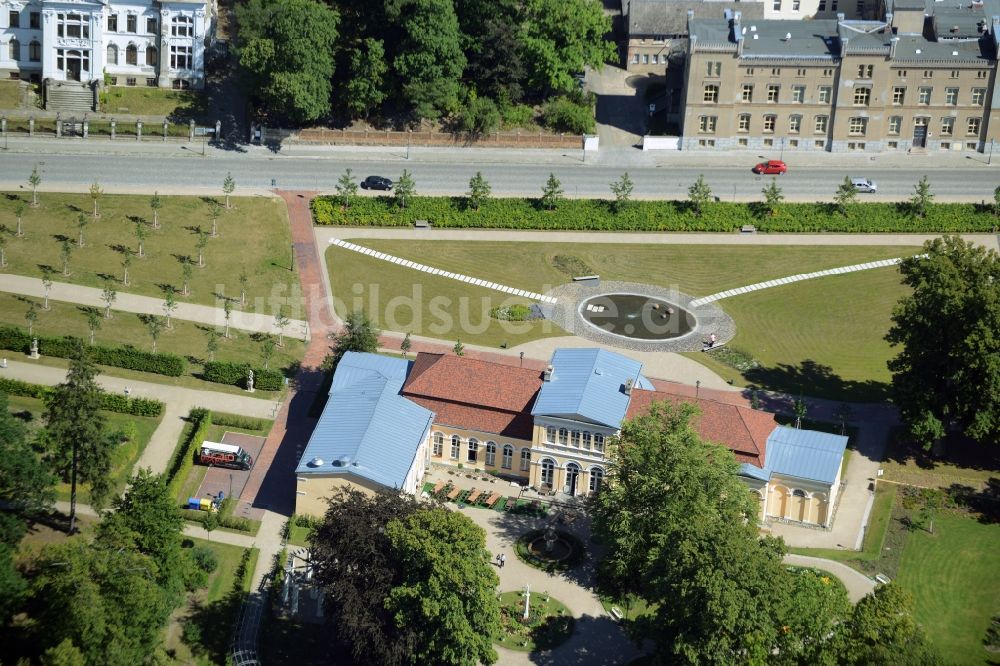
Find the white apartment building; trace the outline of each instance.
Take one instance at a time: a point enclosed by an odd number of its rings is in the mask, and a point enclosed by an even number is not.
[[[37,82],[78,81],[82,83],[101,81],[106,74],[111,85],[145,86],[181,89],[204,87],[205,51],[213,32],[214,0],[134,0],[121,2],[106,0],[0,0],[0,78],[21,79]]]

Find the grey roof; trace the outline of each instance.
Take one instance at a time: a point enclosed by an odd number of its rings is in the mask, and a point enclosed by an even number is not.
[[[614,428],[619,428],[628,408],[629,397],[624,390],[625,381],[630,380],[635,384],[650,384],[641,374],[641,363],[616,353],[594,348],[578,349],[561,348],[555,351],[552,358],[553,373],[549,381],[544,382],[532,410],[532,416],[542,415],[581,419]]]
[[[756,22],[743,21],[741,32],[744,40],[743,49],[743,57],[830,57],[839,55],[839,43],[837,27],[837,21],[820,19],[807,21],[795,20],[768,20]]]
[[[780,425],[769,435],[766,446],[766,470],[771,473],[824,483],[831,484],[836,480],[847,444],[848,437],[815,431],[798,429]]]
[[[426,437],[434,416],[432,412],[399,395],[410,365],[407,361],[373,354],[348,352],[339,363],[335,373],[328,401],[296,468],[296,475],[355,475],[389,488],[402,488],[420,445]]]
[[[982,6],[964,5],[958,7],[950,6],[935,7],[933,11],[933,20],[935,27],[935,33],[938,39],[946,40],[953,39],[978,39],[989,26],[989,22]],[[981,25],[984,30],[980,30]]]
[[[688,10],[693,11],[695,18],[706,18],[723,19],[726,10],[740,11],[745,19],[761,19],[763,15],[763,2],[732,2],[707,0],[629,0],[626,6],[628,34],[630,38],[648,35],[687,35]]]
[[[963,61],[976,63],[992,60],[991,52],[993,48],[991,42],[985,39],[970,41],[953,41],[933,42],[918,36],[901,36],[897,45],[894,60],[899,61],[950,61],[959,62]]]

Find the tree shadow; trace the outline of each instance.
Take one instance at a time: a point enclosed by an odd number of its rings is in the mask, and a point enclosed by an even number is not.
[[[976,443],[970,440],[950,439],[942,452],[936,452],[925,448],[912,440],[902,428],[894,433],[885,455],[886,460],[905,465],[912,464],[922,469],[932,470],[941,465],[951,465],[959,468],[982,471],[1000,471],[1000,448]]]
[[[528,657],[532,663],[544,666],[568,666],[575,665],[598,666],[627,663],[641,655],[640,650],[626,637],[621,625],[608,616],[583,615],[575,619],[575,626],[573,634],[565,643],[553,649],[540,652],[532,652]]]
[[[106,247],[119,254],[124,254],[132,252],[131,248],[129,248],[123,244],[117,243],[119,244],[111,244]]]
[[[3,195],[6,200],[11,201],[15,201],[22,200],[18,194],[12,193],[4,193]],[[26,202],[28,200],[23,200]]]
[[[118,280],[117,276],[102,272],[96,274],[100,279],[110,281],[116,281]]]
[[[71,241],[75,240],[64,234],[53,234],[52,237],[55,240],[61,243],[65,241]]]
[[[1000,477],[992,477],[987,482],[986,488],[978,490],[963,484],[953,483],[946,490],[950,497],[960,506],[976,514],[979,522],[985,524],[993,524],[1000,523]]]
[[[75,213],[82,213],[86,212],[83,209],[78,206],[74,204],[66,204],[67,209]]]
[[[216,197],[208,196],[202,196],[198,198],[204,203],[208,205],[215,203],[221,206],[224,203],[219,201]]]
[[[188,231],[193,234],[199,234],[202,230],[201,225],[187,225],[181,228],[185,229],[184,230]]]
[[[889,399],[889,384],[872,380],[858,381],[844,379],[834,372],[831,367],[807,358],[798,365],[786,364],[779,364],[775,366],[754,368],[744,372],[742,376],[757,386],[751,388],[762,388],[790,393],[795,395],[804,394],[814,397],[836,399],[848,399],[853,402],[883,402]],[[761,396],[766,411],[787,412],[791,407],[791,399],[784,399],[771,396]]]
[[[148,224],[145,218],[141,216],[135,215],[126,215],[126,220],[133,224]]]

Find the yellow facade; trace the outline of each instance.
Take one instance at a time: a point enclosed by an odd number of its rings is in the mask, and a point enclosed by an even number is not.
[[[575,496],[584,496],[596,491],[603,482],[606,471],[606,463],[603,440],[606,434],[597,431],[594,427],[567,422],[561,425],[536,424],[533,429],[532,462],[528,485],[542,492],[561,492]],[[599,435],[601,439],[600,449],[596,448],[596,439]],[[584,438],[584,432],[590,437]]]
[[[453,465],[461,464],[465,468],[496,472],[500,474],[527,479],[529,474],[532,443],[527,440],[505,437],[490,433],[436,424],[431,427],[430,462]]]
[[[351,475],[342,474],[333,476],[297,476],[295,514],[316,517],[321,517],[325,514],[328,504],[327,500],[341,489],[354,488],[372,496],[383,487],[366,479]]]

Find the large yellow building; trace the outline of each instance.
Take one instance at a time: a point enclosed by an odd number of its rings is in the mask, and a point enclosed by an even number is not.
[[[728,446],[741,464],[741,478],[759,499],[760,519],[775,518],[829,526],[840,483],[840,470],[847,437],[778,426],[773,415],[736,404],[686,397],[658,389],[642,372],[641,362],[601,349],[558,349],[547,369],[539,371],[451,355],[420,353],[413,362],[368,354],[346,354],[336,372],[328,403],[296,470],[298,481],[297,513],[321,516],[329,496],[347,483],[370,492],[383,486],[415,493],[429,464],[445,464],[494,473],[546,494],[576,497],[599,491],[609,464],[607,442],[617,435],[624,420],[646,413],[654,402],[695,402],[700,410],[693,424],[703,439]]]

